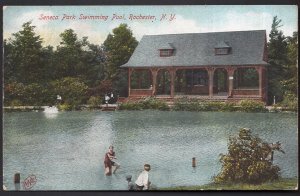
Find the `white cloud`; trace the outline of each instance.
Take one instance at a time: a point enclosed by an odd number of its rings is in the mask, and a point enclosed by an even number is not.
[[[35,32],[42,37],[45,42],[44,44],[47,45],[55,45],[58,41],[54,39],[55,33],[55,29],[48,27],[48,25],[49,21],[42,20],[38,20],[41,15],[41,14],[49,16],[54,16],[53,12],[52,12],[48,10],[37,10],[39,11],[34,11],[22,14],[18,17],[14,19],[13,19],[8,23],[7,24],[5,19],[4,21],[5,25],[3,37],[6,39],[12,36],[10,35],[19,31],[21,31],[20,30],[25,22],[32,21],[32,25],[36,27]]]
[[[267,39],[269,39],[268,35],[271,30],[272,21],[274,16],[268,13],[264,12],[260,13],[254,12],[239,13],[235,12],[230,12],[226,14],[225,14],[223,19],[221,20],[224,21],[221,25],[215,25],[205,29],[208,31],[212,31],[210,32],[217,31],[215,32],[226,31],[236,31],[257,30],[266,30],[267,35]],[[291,36],[294,31],[297,31],[297,25],[293,26],[285,25],[283,20],[282,22],[283,26],[278,29],[282,30],[285,36]]]
[[[88,41],[91,43],[96,44],[100,44],[105,40],[107,35],[104,35],[103,32],[99,31],[96,29],[91,25],[90,24],[79,21],[72,21],[67,25],[65,29],[73,29],[74,31],[77,35],[78,39],[80,39],[83,37],[88,37]]]
[[[194,20],[186,19],[183,16],[179,15],[175,15],[176,19],[172,21],[169,21],[155,22],[159,24],[155,26],[152,26],[154,25],[149,26],[149,24],[138,22],[134,22],[130,24],[130,26],[134,34],[138,40],[144,35],[149,35],[166,34],[187,33],[197,33],[201,32],[201,28],[200,27]]]
[[[133,31],[134,34],[138,40],[144,35],[166,34],[181,33],[197,33],[212,32],[235,31],[260,30],[266,30],[268,40],[268,35],[271,30],[271,26],[273,18],[271,14],[265,12],[259,13],[250,11],[245,13],[229,12],[225,14],[223,18],[217,18],[212,15],[208,17],[206,22],[201,23],[191,19],[187,19],[180,15],[176,15],[176,20],[169,22],[161,22],[155,26],[144,23],[138,22],[134,22],[129,25]],[[293,26],[284,25],[284,21],[282,21],[283,26],[280,28],[286,36],[291,36],[294,31],[297,31],[297,25]]]
[[[22,24],[29,21],[32,21],[32,25],[36,26],[38,28],[42,27],[47,25],[49,21],[41,20],[39,19],[42,13],[45,16],[52,16],[56,15],[51,11],[47,10],[38,10],[36,11],[28,12],[23,14],[16,18],[10,23],[13,24],[17,29],[21,28]]]
[[[102,32],[97,32],[97,30],[92,28],[92,26],[86,23],[78,21],[72,21],[67,23],[62,29],[61,26],[57,26],[56,21],[46,20],[41,20],[39,19],[42,13],[45,16],[56,16],[53,12],[46,10],[37,10],[39,11],[34,11],[22,14],[21,16],[15,19],[8,24],[4,30],[4,39],[10,38],[12,33],[19,32],[22,27],[23,23],[30,21],[32,21],[32,26],[36,26],[35,31],[36,34],[40,35],[43,40],[43,45],[50,45],[55,46],[59,45],[61,39],[59,35],[66,29],[70,28],[74,30],[80,40],[83,36],[87,36],[89,41],[95,44],[99,44],[103,42],[106,37],[107,36],[100,33]],[[54,23],[51,26],[50,23]],[[58,21],[59,23],[62,21]]]
[[[252,30],[267,30],[268,33],[271,28],[271,26],[273,17],[271,14],[267,13],[259,13],[251,12],[243,13],[229,12],[226,16],[225,22],[226,20],[227,22],[221,27],[227,30],[233,31]]]

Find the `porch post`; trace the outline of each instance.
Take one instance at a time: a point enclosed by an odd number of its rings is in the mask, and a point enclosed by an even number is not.
[[[141,89],[141,70],[137,70],[138,74],[138,88]]]
[[[263,91],[262,75],[262,67],[260,66],[261,67],[256,67],[256,71],[258,72],[259,78],[259,95],[261,98],[263,94],[262,89]]]
[[[233,86],[234,76],[234,72],[236,69],[237,68],[229,67],[226,69],[228,74],[229,83],[228,92],[229,90],[228,95],[228,97],[232,97],[233,95]]]
[[[152,95],[153,97],[156,93],[156,83],[157,77],[158,69],[151,69],[152,77],[152,81],[153,79],[152,84],[153,84],[152,91]]]
[[[176,69],[172,68],[170,70],[169,68],[169,72],[171,77],[171,97],[174,98],[174,94],[175,88],[174,89],[175,84],[174,86],[175,78]]]
[[[267,94],[267,82],[266,73],[266,69],[264,66],[262,69],[262,89],[263,87],[262,91],[263,101],[266,102]]]
[[[128,68],[128,98],[130,96],[131,86],[131,79],[132,69],[130,68]]]
[[[212,67],[208,68],[207,68],[209,79],[209,97],[213,97],[213,84],[214,80],[213,82],[214,69],[216,68],[210,68]]]

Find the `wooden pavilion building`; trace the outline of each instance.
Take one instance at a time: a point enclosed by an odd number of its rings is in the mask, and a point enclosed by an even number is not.
[[[191,97],[201,99],[213,100],[234,101],[244,99],[251,99],[260,100],[266,102],[267,94],[267,51],[266,30],[257,30],[253,31],[243,31],[200,33],[176,34],[152,35],[144,35],[128,62],[120,67],[128,69],[128,97],[141,97],[154,96],[158,98],[166,98],[170,99],[182,97]]]

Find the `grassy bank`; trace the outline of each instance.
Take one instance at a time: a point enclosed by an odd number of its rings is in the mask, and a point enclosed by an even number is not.
[[[212,183],[204,185],[196,186],[184,186],[172,187],[160,188],[157,190],[170,190],[174,191],[187,190],[234,190],[298,190],[298,179],[296,178],[284,178],[274,182],[264,183],[259,185],[241,184],[218,184]]]

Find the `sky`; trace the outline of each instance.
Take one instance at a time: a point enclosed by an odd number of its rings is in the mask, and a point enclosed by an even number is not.
[[[298,8],[294,5],[191,5],[171,6],[166,6],[3,6],[3,35],[4,39],[11,38],[13,33],[20,31],[23,23],[31,21],[35,27],[35,33],[41,36],[44,46],[51,45],[55,47],[60,43],[61,39],[59,35],[66,29],[73,29],[79,38],[87,36],[89,41],[94,44],[102,44],[106,38],[108,34],[122,23],[126,23],[132,31],[134,36],[139,41],[145,35],[184,33],[196,33],[253,30],[266,30],[268,40],[268,35],[270,31],[273,17],[276,16],[283,21],[281,29],[285,36],[292,36],[292,33],[298,29]],[[99,16],[100,19],[82,19],[82,16]],[[143,18],[140,16],[149,16]]]

